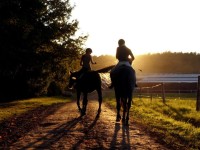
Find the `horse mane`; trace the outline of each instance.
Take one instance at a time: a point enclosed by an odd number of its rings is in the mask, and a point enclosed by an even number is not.
[[[96,72],[101,73],[106,73],[110,71],[115,65],[112,65],[98,70],[96,70]]]

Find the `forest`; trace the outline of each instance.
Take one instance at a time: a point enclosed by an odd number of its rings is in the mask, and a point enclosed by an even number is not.
[[[33,0],[29,1],[23,0],[4,0],[0,2],[0,84],[0,98],[4,99],[15,99],[38,96],[44,95],[48,93],[48,88],[56,85],[58,87],[57,94],[66,87],[67,79],[69,70],[76,67],[77,63],[76,62],[77,58],[83,53],[83,45],[87,38],[87,35],[74,35],[78,30],[79,21],[75,19],[71,19],[71,13],[74,7],[70,4],[69,0],[58,0],[54,1],[50,0]]]

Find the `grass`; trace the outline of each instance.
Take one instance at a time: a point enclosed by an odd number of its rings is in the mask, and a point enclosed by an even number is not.
[[[0,122],[13,116],[14,115],[19,115],[33,109],[38,108],[36,107],[51,105],[57,103],[65,103],[70,101],[70,99],[69,98],[61,97],[43,97],[41,98],[34,98],[23,100],[19,100],[7,103],[1,103],[0,106]]]
[[[165,143],[172,145],[176,147],[184,147],[188,149],[200,149],[200,112],[196,112],[196,101],[195,97],[193,97],[186,95],[183,97],[175,96],[172,94],[167,96],[165,105],[160,98],[153,98],[152,102],[149,98],[133,98],[133,104],[131,108],[130,114],[134,119],[135,121],[144,126],[153,133],[160,135]],[[106,102],[110,104],[115,109],[115,100],[113,94],[112,94],[107,98]]]

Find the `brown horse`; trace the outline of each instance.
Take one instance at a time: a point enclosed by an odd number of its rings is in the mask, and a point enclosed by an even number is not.
[[[75,72],[71,72],[69,80],[69,84],[68,87],[70,88],[74,85],[75,90],[76,88],[77,98],[77,104],[78,108],[81,113],[82,116],[86,114],[86,110],[88,101],[87,95],[92,92],[96,90],[98,95],[99,108],[98,109],[98,115],[99,115],[101,111],[102,97],[101,82],[101,78],[99,74],[99,73],[103,73],[107,72],[112,68],[115,66],[110,66],[96,71],[89,71],[85,73]],[[82,107],[81,109],[80,103],[80,99],[81,93],[83,93],[83,98]]]

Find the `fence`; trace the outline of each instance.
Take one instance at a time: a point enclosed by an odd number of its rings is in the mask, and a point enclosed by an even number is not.
[[[200,76],[198,76],[198,80],[197,91],[197,96],[196,109],[198,111],[200,111]]]
[[[180,99],[180,94],[183,93],[191,93],[196,94],[196,110],[199,111],[200,111],[200,76],[198,76],[198,84],[197,82],[196,87],[194,87],[195,83],[193,83],[193,86],[188,86],[186,85],[191,83],[176,83],[176,85],[179,84],[181,84],[188,88],[189,89],[181,88],[182,86],[179,85],[180,89],[173,89],[173,87],[170,91],[169,86],[167,90],[166,91],[165,85],[166,85],[165,83],[161,83],[148,86],[140,86],[137,88],[136,89],[134,93],[138,94],[139,98],[145,97],[150,98],[151,102],[153,99],[153,95],[156,95],[161,94],[161,98],[162,98],[164,104],[166,101],[166,93],[178,93]],[[193,87],[192,89],[190,88]]]
[[[189,95],[193,95],[194,99],[196,97],[197,89],[197,83],[192,83],[192,90],[191,87],[191,83],[174,83],[169,85],[169,83],[153,83],[155,84],[145,85],[139,85],[139,88],[138,86],[134,92],[136,96],[137,94],[140,98],[145,97],[149,97],[152,101],[153,97],[156,97],[160,96],[164,102],[167,94],[167,96],[172,95],[176,95],[180,98],[182,96]],[[178,85],[181,84],[181,86]],[[182,88],[183,86],[184,88],[184,89]],[[186,88],[187,86],[187,90]]]
[[[159,84],[147,87],[142,87],[136,88],[135,93],[137,93],[138,91],[139,97],[141,100],[142,96],[145,97],[150,97],[150,98],[152,102],[153,96],[153,94],[157,93],[157,92],[156,93],[154,89],[156,88],[158,88],[156,89],[161,88],[160,92],[159,93],[162,93],[162,97],[164,104],[165,102],[165,92],[164,83],[161,83]],[[148,95],[149,93],[150,95],[151,96],[146,95],[142,95],[146,92],[144,92],[146,90]],[[160,90],[156,90],[158,91]]]

